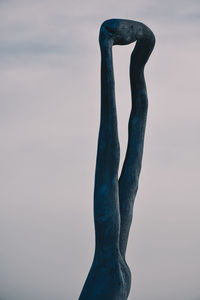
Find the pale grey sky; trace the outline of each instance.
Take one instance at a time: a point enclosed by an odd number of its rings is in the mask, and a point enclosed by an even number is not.
[[[155,49],[146,67],[146,77],[149,100],[149,110],[142,172],[134,209],[134,218],[128,248],[128,261],[133,272],[133,282],[130,300],[200,300],[200,267],[199,260],[200,246],[199,159],[200,141],[199,100],[200,2],[196,0],[163,1],[159,0],[92,1],[46,0],[0,0],[0,65],[1,85],[0,134],[1,138],[0,177],[1,184],[0,197],[0,300],[68,300],[77,299],[90,266],[94,250],[93,207],[93,187],[100,104],[100,59],[98,41],[98,30],[104,20],[110,18],[126,18],[144,22],[154,31],[157,41]],[[127,134],[127,124],[130,105],[130,93],[128,73],[130,54],[134,45],[124,47],[114,47],[114,57],[117,101],[122,160],[125,152]]]

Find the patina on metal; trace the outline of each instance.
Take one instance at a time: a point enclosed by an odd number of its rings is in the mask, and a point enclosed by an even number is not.
[[[127,264],[125,257],[130,227],[132,222],[133,206],[138,187],[138,182],[141,169],[148,104],[148,100],[144,75],[144,67],[154,47],[155,39],[153,32],[147,26],[140,22],[130,20],[116,19],[111,19],[106,21],[102,24],[100,29],[99,40],[101,52],[101,116],[98,143],[96,166],[94,196],[95,247],[94,259],[80,296],[78,300],[126,300],[129,294],[131,285],[131,272]],[[117,124],[117,118],[115,98],[115,89],[112,52],[112,46],[117,45],[126,45],[137,41],[131,56],[130,67],[130,80],[131,88],[132,108],[130,113],[127,150],[121,174],[118,178],[118,171],[120,155]]]

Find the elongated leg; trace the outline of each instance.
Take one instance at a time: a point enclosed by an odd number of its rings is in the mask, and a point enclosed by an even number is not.
[[[96,165],[94,199],[95,242],[95,251],[94,260],[86,281],[81,294],[79,300],[119,300],[124,299],[123,294],[123,279],[120,271],[119,262],[120,253],[119,248],[120,216],[119,211],[118,177],[119,155],[119,146],[117,126],[117,120],[115,100],[114,81],[112,53],[112,41],[109,40],[106,29],[103,25],[100,32],[101,60],[101,115]]]
[[[150,30],[146,30],[146,36],[138,40],[131,56],[130,71],[130,77],[132,101],[132,107],[129,120],[128,145],[124,163],[122,169],[122,171],[119,180],[119,191],[120,213],[121,218],[120,237],[120,249],[122,257],[125,259],[125,255],[128,239],[131,223],[132,222],[133,206],[138,187],[138,183],[142,161],[144,140],[148,103],[146,87],[144,75],[144,66],[148,59],[153,49],[155,41],[154,36]]]
[[[111,255],[114,256],[118,255],[119,245],[119,208],[118,185],[119,148],[116,107],[115,101],[114,80],[112,52],[112,44],[105,36],[105,40],[101,44],[101,115],[98,145],[96,165],[94,199],[94,217],[95,223],[96,243],[95,258],[106,257]],[[103,27],[101,30],[105,30]]]

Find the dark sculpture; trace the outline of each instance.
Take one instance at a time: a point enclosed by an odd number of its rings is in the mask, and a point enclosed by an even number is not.
[[[99,41],[101,52],[101,117],[98,144],[96,167],[94,195],[94,207],[95,237],[96,247],[93,262],[80,296],[78,300],[126,300],[129,294],[131,285],[131,273],[126,261],[125,256],[129,232],[132,220],[133,205],[138,187],[138,181],[141,168],[148,102],[144,74],[144,67],[154,47],[155,41],[154,35],[150,29],[142,23],[130,20],[116,19],[112,19],[104,22],[100,29]],[[132,101],[132,108],[130,113],[128,143],[126,155],[121,174],[118,180],[118,170],[120,154],[117,125],[117,120],[115,98],[112,50],[112,45],[124,45],[128,44],[137,41],[131,56],[130,71],[130,77]]]

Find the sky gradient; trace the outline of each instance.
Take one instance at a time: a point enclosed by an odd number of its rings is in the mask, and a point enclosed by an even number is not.
[[[1,137],[0,176],[1,185],[0,196],[0,300],[68,300],[77,299],[92,261],[94,248],[93,205],[93,187],[100,108],[100,52],[98,42],[99,27],[104,20],[111,18],[125,18],[143,22],[152,29],[156,37],[156,45],[145,71],[149,102],[149,107],[143,164],[134,210],[134,217],[128,247],[127,259],[133,274],[132,288],[129,300],[200,300],[200,267],[199,260],[200,246],[199,159],[200,145],[199,134],[200,126],[199,115],[200,25],[200,2],[196,0],[163,1],[159,0],[91,1],[0,0],[0,73],[1,79],[0,96],[0,133]],[[129,64],[133,44],[125,47],[116,46],[113,50],[116,82],[116,96],[119,124],[119,134],[121,146],[121,164],[126,150],[128,117],[130,109]]]

